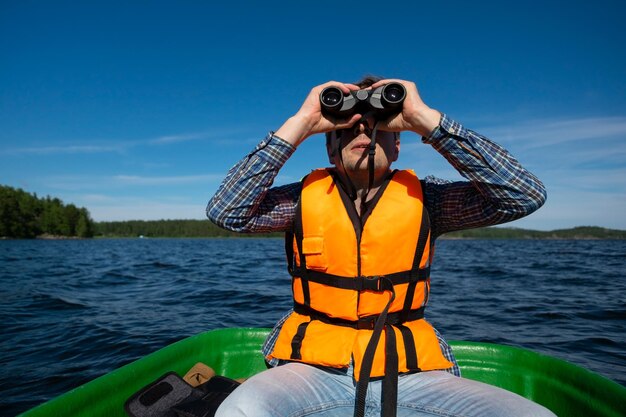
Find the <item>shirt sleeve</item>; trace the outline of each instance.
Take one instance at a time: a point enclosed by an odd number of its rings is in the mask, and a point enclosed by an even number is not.
[[[270,132],[256,147],[253,151],[231,168],[223,182],[209,202],[206,210],[207,216],[213,223],[227,230],[245,233],[259,233],[285,231],[290,228],[295,212],[295,207],[300,195],[301,183],[295,183],[272,188],[273,183],[279,171],[295,150],[292,145]]]
[[[546,190],[540,180],[527,170],[505,149],[483,136],[464,127],[443,113],[439,126],[427,137],[422,138],[423,142],[431,145],[464,177],[470,181],[449,182],[432,177],[426,177],[423,182],[426,205],[431,216],[433,235],[437,236],[452,231],[494,225],[512,221],[532,213],[544,204],[546,197]]]

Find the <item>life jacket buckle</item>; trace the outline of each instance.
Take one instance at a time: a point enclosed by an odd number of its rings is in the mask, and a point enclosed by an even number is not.
[[[356,329],[359,330],[374,330],[376,322],[376,320],[378,316],[374,317],[371,317],[359,319],[356,323]]]
[[[383,291],[382,279],[385,276],[362,276],[358,278],[357,290],[361,291],[364,290],[369,290],[379,292]]]

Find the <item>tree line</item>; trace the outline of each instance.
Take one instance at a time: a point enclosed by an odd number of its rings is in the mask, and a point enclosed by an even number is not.
[[[71,237],[92,237],[94,233],[94,224],[87,209],[70,204],[65,204],[59,199],[48,196],[44,198],[38,198],[36,194],[31,194],[19,189],[0,185],[0,237],[13,238],[33,238],[44,235]]]
[[[442,236],[444,238],[469,239],[626,239],[626,231],[592,226],[581,226],[567,229],[560,229],[548,231],[533,230],[507,227],[489,227],[465,230],[448,233]]]
[[[159,220],[149,221],[137,220],[123,221],[97,222],[95,226],[96,232],[96,236],[105,237],[175,237],[188,238],[211,237],[268,237],[283,236],[279,233],[257,234],[244,234],[232,232],[220,228],[212,223],[208,220]]]
[[[95,222],[95,237],[170,237],[185,238],[230,237],[282,237],[284,233],[246,234],[231,232],[218,227],[208,220],[157,220],[151,221],[132,220],[128,221]],[[488,227],[451,232],[443,235],[442,239],[626,239],[626,231],[587,226],[548,231],[544,231],[506,227]]]
[[[82,238],[101,237],[179,237],[187,238],[200,237],[225,237],[246,236],[265,237],[282,236],[277,233],[245,235],[227,231],[218,227],[207,220],[166,220],[146,221],[140,220],[101,222],[94,222],[86,208],[78,207],[73,204],[65,204],[58,198],[47,197],[39,198],[35,193],[31,194],[21,189],[0,185],[0,238],[11,238],[64,237],[78,237]]]

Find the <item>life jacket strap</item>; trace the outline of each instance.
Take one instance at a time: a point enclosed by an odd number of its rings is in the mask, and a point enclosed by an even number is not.
[[[385,417],[396,417],[397,413],[398,370],[398,364],[399,360],[397,350],[396,337],[392,326],[386,324],[384,330],[386,335],[385,350],[385,376],[382,382],[381,402],[382,410],[381,415]]]
[[[397,399],[398,356],[395,338],[395,334],[392,326],[388,325],[388,311],[395,298],[395,292],[390,282],[391,290],[390,298],[375,322],[372,335],[365,350],[362,360],[359,378],[357,382],[355,400],[354,417],[364,417],[366,396],[376,349],[383,331],[387,334],[385,349],[385,375],[383,381],[382,399],[383,405],[382,413],[384,417],[396,417]]]
[[[333,317],[331,317],[324,313],[302,304],[294,303],[294,311],[299,314],[311,317],[311,320],[317,320],[327,324],[349,327],[359,330],[373,330],[380,315],[373,315],[360,318],[354,321]],[[386,314],[385,324],[397,326],[405,322],[412,321],[424,318],[425,305],[420,308],[412,310],[407,314],[404,310]]]
[[[389,282],[393,285],[397,285],[407,283],[415,283],[428,280],[430,276],[430,266],[423,268],[418,268],[385,275],[373,276],[348,277],[335,275],[313,270],[299,268],[291,269],[290,272],[293,277],[297,277],[305,281],[313,282],[341,289],[346,289],[360,291],[369,290],[378,292],[391,289],[385,287],[385,283]]]

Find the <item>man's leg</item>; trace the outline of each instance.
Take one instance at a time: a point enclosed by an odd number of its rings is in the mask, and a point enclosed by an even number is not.
[[[398,417],[437,416],[492,417],[500,416],[515,417],[556,417],[553,413],[541,406],[525,398],[506,390],[483,383],[464,378],[460,378],[443,371],[434,371],[400,376],[398,391]],[[380,398],[375,394],[373,398]],[[378,395],[380,391],[376,389]]]
[[[354,409],[355,386],[351,375],[322,370],[312,366],[298,363],[292,363],[271,369],[252,377],[235,390],[222,404],[215,417],[300,417],[307,416],[328,417],[351,416]],[[398,391],[398,417],[430,417],[434,416],[457,417],[555,417],[553,413],[541,406],[516,394],[490,385],[459,377],[443,371],[434,371],[400,376]],[[380,416],[381,380],[369,384],[366,402],[366,416]]]
[[[221,405],[216,413],[216,417],[292,417],[311,416],[330,417],[349,416],[353,413],[355,388],[352,377],[340,372],[327,371],[301,363],[291,363],[259,373],[247,380],[231,393]]]

